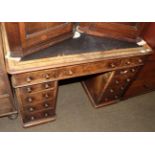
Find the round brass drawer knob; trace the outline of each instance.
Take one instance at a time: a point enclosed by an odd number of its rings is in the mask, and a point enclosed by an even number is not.
[[[50,78],[50,75],[49,74],[45,74],[45,78],[48,79]]]
[[[49,98],[49,94],[47,92],[45,95],[45,98]]]
[[[115,91],[112,89],[110,89],[110,92],[113,93]]]
[[[27,87],[26,89],[28,93],[31,93],[32,92],[32,88],[31,87]]]
[[[128,70],[124,70],[119,72],[121,73],[119,74],[127,74],[128,72]]]
[[[129,78],[127,78],[126,81],[129,82],[132,80]]]
[[[74,73],[72,72],[74,71],[70,70],[68,71],[69,75],[72,75]]]
[[[30,76],[26,78],[27,83],[28,82],[31,82],[32,80],[32,76],[31,78]]]
[[[32,97],[28,97],[28,102],[31,103],[32,103],[33,100]]]
[[[44,105],[45,108],[48,108],[49,106],[48,102],[47,104],[46,102]]]
[[[50,115],[47,113],[45,113],[44,116],[47,117]]]
[[[32,116],[30,117],[31,121],[35,120],[35,118],[36,117]]]
[[[121,90],[124,90],[124,87],[122,85]]]
[[[138,62],[141,63],[143,62],[142,59],[138,59]]]
[[[72,70],[64,70],[64,75],[72,75],[73,74]]]
[[[51,88],[50,87],[50,86],[47,82],[44,87],[45,87],[45,89]]]
[[[115,68],[117,66],[113,63],[111,63],[110,66],[111,68]]]
[[[129,65],[132,63],[129,61],[127,61],[126,64]]]
[[[135,73],[133,72],[137,71],[133,68],[131,70],[131,72]]]
[[[119,84],[119,81],[117,80],[114,82],[117,84]]]
[[[33,106],[32,108],[31,106],[29,109],[30,112],[33,112],[34,110]]]

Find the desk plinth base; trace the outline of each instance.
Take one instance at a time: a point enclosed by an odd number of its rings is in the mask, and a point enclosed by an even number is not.
[[[23,124],[23,127],[26,128],[35,126],[43,124],[57,120],[56,119],[56,115],[50,118],[44,119],[33,121],[26,123]]]

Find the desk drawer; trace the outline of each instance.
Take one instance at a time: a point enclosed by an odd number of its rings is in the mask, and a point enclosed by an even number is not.
[[[81,76],[103,72],[110,70],[114,70],[128,67],[135,66],[143,65],[144,60],[145,60],[144,56],[138,56],[140,57],[124,58],[112,60],[105,60],[92,63],[87,63],[78,65],[63,67],[55,69],[44,70],[18,74],[12,76],[12,80],[14,88],[15,87],[21,87],[26,85],[30,85],[49,81],[65,79],[75,77]]]
[[[102,101],[101,102],[106,104],[109,100],[110,101],[116,100],[121,98],[126,91],[129,86],[134,79],[138,72],[140,71],[141,67],[133,67],[131,68],[120,70],[115,71],[115,72],[111,80],[103,93]]]
[[[136,66],[138,67],[133,67],[120,70],[115,71],[115,78],[119,80],[119,79],[122,80],[129,78],[131,78],[140,70],[141,66]]]
[[[36,121],[41,120],[46,120],[48,118],[56,116],[55,115],[55,110],[53,109],[47,109],[49,110],[45,110],[38,112],[30,114],[24,113],[23,112],[22,117],[23,123],[27,123]]]
[[[127,89],[131,83],[134,79],[138,72],[141,68],[141,66],[135,66],[137,67],[132,67],[124,69],[108,72],[102,74],[96,75],[93,77],[88,78],[88,79],[83,82],[83,85],[91,101],[96,108],[98,107],[102,107],[102,106],[114,103],[122,98]]]
[[[21,101],[23,105],[29,104],[33,104],[41,102],[48,101],[54,98],[55,98],[56,94],[56,91],[54,90],[46,90],[48,91],[44,91],[28,95],[21,94],[20,97]]]
[[[50,121],[55,120],[55,111],[56,107],[57,89],[57,81],[51,81],[53,82],[41,83],[39,84],[22,87],[20,87],[15,89],[18,103],[19,105],[19,109],[24,127],[28,127],[44,123]],[[30,90],[32,91],[28,92],[27,93],[27,88],[31,88]],[[45,88],[45,84],[48,84],[48,88]]]
[[[32,105],[24,105],[23,108],[23,112],[31,114],[34,112],[39,111],[45,110],[51,108],[49,109],[54,109],[55,107],[55,100],[54,99],[52,100],[47,101]]]
[[[46,82],[38,84],[26,86],[19,88],[19,89],[22,95],[23,93],[24,95],[27,94],[25,95],[33,94],[33,93],[45,90],[54,89],[57,87],[57,82],[53,81],[48,81],[50,82]]]

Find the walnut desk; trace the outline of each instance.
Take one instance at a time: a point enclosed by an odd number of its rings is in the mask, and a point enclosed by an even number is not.
[[[7,56],[6,57],[7,72],[11,75],[11,81],[17,98],[21,119],[24,127],[28,127],[55,120],[56,112],[56,102],[58,87],[58,82],[61,80],[77,77],[86,76],[86,79],[83,81],[83,85],[94,107],[100,107],[105,105],[114,103],[123,98],[124,93],[132,82],[138,72],[144,64],[148,56],[152,52],[148,45],[140,46],[135,43],[131,43],[124,41],[119,41],[114,39],[95,37],[83,34],[80,38],[74,39],[69,39],[63,42],[48,48],[24,57],[20,59],[17,59]],[[9,51],[5,37],[4,39],[5,50]]]

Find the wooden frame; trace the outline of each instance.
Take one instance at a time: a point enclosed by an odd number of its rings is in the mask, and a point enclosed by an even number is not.
[[[2,23],[3,29],[4,30],[6,31],[5,36],[6,34],[9,44],[9,51],[11,56],[16,57],[22,57],[26,55],[30,54],[45,48],[62,41],[72,37],[73,24],[71,23],[64,22],[60,23],[56,26],[55,25],[52,27],[30,35],[27,35],[26,28],[26,23],[24,22],[11,22],[9,23]],[[46,24],[46,22],[42,23],[45,24]]]
[[[103,37],[109,37],[122,40],[126,40],[132,42],[137,42],[138,39],[139,41],[139,36],[142,31],[147,25],[146,23],[135,23],[135,25],[132,25],[119,22],[120,23],[114,22],[82,22],[84,23],[80,23],[80,24],[77,29],[78,29],[78,31],[92,35]]]

